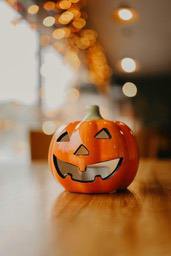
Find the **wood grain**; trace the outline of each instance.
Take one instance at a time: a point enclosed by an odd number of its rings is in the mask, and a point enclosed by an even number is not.
[[[138,174],[132,184],[127,191],[121,193],[106,195],[90,195],[74,194],[66,192],[57,184],[49,172],[46,164],[41,163],[25,166],[25,165],[0,164],[0,255],[9,256],[31,255],[32,256],[94,256],[108,255],[123,256],[131,255],[146,256],[171,255],[171,239],[170,235],[171,225],[171,161],[143,160],[141,163]]]

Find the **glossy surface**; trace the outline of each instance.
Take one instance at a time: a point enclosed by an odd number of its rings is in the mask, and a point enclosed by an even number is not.
[[[171,161],[160,161],[150,160],[141,162],[138,174],[126,194],[122,193],[106,195],[94,195],[74,194],[67,192],[63,192],[62,187],[57,184],[48,170],[47,165],[41,164],[36,164],[28,166],[11,164],[0,164],[0,255],[15,256],[35,256],[88,256],[110,255],[125,256],[162,256],[171,254],[171,235],[170,237],[171,223]]]
[[[102,119],[70,123],[60,131],[55,133],[52,139],[49,151],[49,161],[50,167],[55,178],[64,186],[66,190],[73,192],[88,193],[106,193],[127,187],[133,180],[136,174],[138,166],[138,151],[135,139],[130,129],[124,124],[120,122],[115,122]],[[110,161],[114,160],[113,170],[109,171],[113,174],[104,179],[101,178],[103,175],[97,171],[97,175],[90,175],[87,168],[99,162],[100,166],[104,162]],[[72,165],[72,169],[75,167],[74,173],[70,170],[63,167],[65,165]],[[115,161],[121,159],[120,163],[116,166]],[[61,173],[69,174],[64,177]],[[89,174],[87,178],[86,171]],[[77,176],[77,180],[73,178]],[[81,179],[82,176],[86,179]]]

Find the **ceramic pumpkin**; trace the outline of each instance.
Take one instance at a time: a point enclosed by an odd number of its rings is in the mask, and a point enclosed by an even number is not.
[[[56,132],[53,137],[50,145],[49,154],[49,162],[51,170],[54,176],[63,186],[67,190],[71,192],[90,193],[104,193],[111,192],[126,188],[133,180],[136,174],[138,167],[138,151],[135,138],[128,126],[118,121],[111,121],[103,119],[100,114],[98,106],[91,106],[88,113],[82,121],[78,121],[72,122]]]

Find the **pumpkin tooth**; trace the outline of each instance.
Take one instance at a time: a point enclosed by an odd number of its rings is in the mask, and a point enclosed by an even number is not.
[[[67,176],[67,174],[71,174],[73,175],[79,171],[79,168],[76,166],[72,164],[59,160],[57,160],[58,164],[58,168],[62,174],[63,176]]]
[[[79,167],[69,163],[59,160],[54,156],[55,161],[54,162],[56,169],[62,178],[65,178],[68,174],[73,180],[83,182],[90,182],[94,181],[97,176],[99,176],[103,179],[105,179],[112,175],[118,168],[118,167],[122,161],[122,158],[119,158],[107,161],[94,164],[90,165],[88,165],[84,172],[80,171]],[[57,165],[56,163],[57,161]]]
[[[114,170],[116,166],[117,166],[120,159],[121,158],[117,158],[115,159],[106,161],[93,164],[88,166],[89,167],[106,167],[112,169],[114,168]]]
[[[88,173],[88,171],[92,173],[94,173],[94,177],[97,176],[102,176],[100,177],[104,179],[107,178],[109,176],[116,170],[120,160],[120,158],[116,158],[118,159],[115,159],[107,161],[94,164],[90,165],[88,165],[86,170]]]

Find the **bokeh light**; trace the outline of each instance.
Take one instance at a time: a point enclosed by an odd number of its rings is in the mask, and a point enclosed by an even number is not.
[[[81,0],[70,0],[71,3],[77,3]]]
[[[81,64],[79,57],[77,53],[77,52],[70,50],[68,50],[65,55],[65,58],[66,62],[70,64],[74,69],[79,69]]]
[[[113,19],[117,22],[121,24],[130,24],[135,22],[135,20],[136,22],[139,16],[138,13],[134,8],[130,7],[127,7],[123,6],[125,7],[120,7],[114,10],[113,15]]]
[[[32,15],[37,14],[39,10],[39,6],[37,5],[32,5],[28,7],[27,12]]]
[[[56,125],[54,121],[44,121],[42,125],[42,130],[46,135],[50,135],[54,133],[56,129]]]
[[[74,20],[72,24],[75,28],[80,29],[82,29],[86,24],[86,20],[82,18],[78,18],[74,19]]]
[[[47,17],[43,19],[43,25],[47,27],[50,27],[54,25],[55,23],[55,18],[52,16],[47,16]]]
[[[66,25],[71,22],[71,21],[74,17],[74,14],[73,13],[69,11],[66,11],[64,12],[59,16],[58,21],[60,24]]]
[[[67,10],[72,13],[73,13],[74,17],[75,18],[79,18],[81,15],[81,13],[79,9],[75,7],[72,7]]]
[[[128,73],[135,72],[136,70],[136,63],[134,59],[126,57],[127,58],[123,58],[121,61],[121,66],[123,70],[124,71]]]
[[[52,34],[53,38],[58,39],[58,40],[61,39],[69,37],[71,32],[70,28],[65,27],[63,28],[59,28],[54,30]]]
[[[123,85],[122,90],[125,96],[129,97],[133,97],[136,96],[137,92],[137,88],[135,84],[131,82],[127,82]]]
[[[55,2],[51,1],[46,1],[48,2],[45,2],[43,6],[46,11],[51,11],[55,9]]]
[[[133,13],[131,9],[127,8],[121,8],[118,10],[118,14],[119,18],[125,21],[127,21],[133,18]]]
[[[72,3],[70,1],[66,0],[61,0],[58,4],[59,8],[65,10],[65,9],[69,9],[70,8]]]

